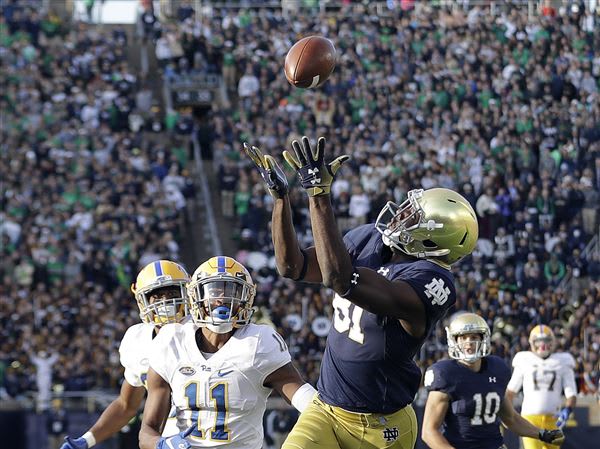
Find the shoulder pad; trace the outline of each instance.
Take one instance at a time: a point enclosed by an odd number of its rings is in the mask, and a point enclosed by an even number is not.
[[[123,337],[120,344],[119,351],[121,353],[133,350],[142,345],[148,344],[151,340],[152,333],[150,328],[154,328],[152,324],[144,323],[138,323],[128,328]]]
[[[574,358],[570,353],[564,352],[558,352],[551,355],[554,357],[562,364],[565,365],[570,368],[575,368],[576,364],[576,362]]]
[[[528,359],[530,359],[530,351],[521,351],[517,353],[516,353],[512,361],[512,365],[514,368],[519,367],[524,364],[527,363]]]
[[[258,339],[257,353],[269,353],[275,351],[284,352],[288,351],[287,345],[284,339],[275,329],[268,325],[250,325],[253,326],[249,329]]]

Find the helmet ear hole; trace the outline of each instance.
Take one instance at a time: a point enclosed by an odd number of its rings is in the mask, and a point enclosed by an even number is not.
[[[431,240],[427,239],[422,241],[423,246],[427,248],[437,248],[438,246],[436,243]]]

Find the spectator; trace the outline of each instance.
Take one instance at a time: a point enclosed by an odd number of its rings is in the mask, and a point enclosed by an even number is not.
[[[474,257],[458,268],[459,290],[465,292],[456,307],[480,312],[483,307],[489,324],[505,319],[512,331],[503,334],[494,348],[508,359],[514,351],[526,348],[517,335],[527,334],[531,323],[551,319],[562,304],[577,300],[551,286],[560,284],[566,273],[587,266],[587,273],[580,269],[579,295],[600,294],[585,284],[599,264],[572,251],[582,250],[589,238],[583,226],[584,209],[596,206],[592,198],[600,189],[599,134],[596,130],[600,112],[591,77],[597,85],[600,74],[592,43],[599,37],[597,28],[585,29],[557,10],[554,16],[532,16],[514,4],[510,13],[499,7],[492,19],[490,8],[454,8],[451,13],[432,5],[411,11],[389,10],[390,17],[374,16],[367,23],[355,13],[361,6],[353,5],[333,16],[325,12],[327,36],[332,36],[339,54],[337,69],[317,92],[294,89],[281,76],[281,61],[292,42],[315,31],[309,15],[295,15],[284,21],[279,14],[257,8],[238,13],[215,13],[214,19],[202,23],[214,33],[225,33],[228,44],[200,50],[206,58],[215,51],[259,79],[255,93],[210,115],[215,148],[225,148],[242,141],[257,141],[272,155],[299,136],[327,134],[329,143],[340,155],[352,151],[352,164],[343,168],[331,190],[340,227],[349,228],[351,198],[359,181],[372,209],[391,198],[400,203],[405,197],[408,185],[457,186],[476,209],[480,223],[480,246]],[[304,202],[291,200],[297,233],[310,242]],[[254,233],[253,248],[272,256],[270,241]],[[235,160],[240,182],[251,172],[246,162]],[[271,308],[270,317],[276,325],[283,320],[277,308]],[[442,354],[434,345],[424,358],[434,359]],[[295,302],[294,289],[287,294],[288,302]],[[276,276],[271,293],[282,285]],[[576,328],[569,341],[582,337]],[[586,194],[587,179],[592,180],[592,190]],[[284,331],[291,342],[296,334]],[[264,191],[251,193],[264,198]],[[443,332],[432,341],[443,340]],[[579,237],[570,232],[581,229]],[[546,267],[552,274],[547,280]],[[430,29],[444,30],[433,34]]]
[[[558,259],[555,253],[552,253],[549,260],[545,262],[544,267],[544,275],[548,284],[553,287],[557,287],[560,282],[564,276],[566,272],[564,263],[559,260]]]
[[[251,102],[253,97],[259,92],[260,86],[258,78],[254,74],[251,65],[248,65],[244,74],[240,79],[238,85],[238,93],[240,100],[243,105],[245,110],[248,111],[250,108]]]
[[[121,373],[112,342],[118,342],[126,328],[135,321],[128,292],[132,274],[138,271],[140,259],[150,254],[178,259],[179,210],[193,191],[178,154],[164,149],[167,138],[152,132],[154,116],[149,107],[138,109],[135,100],[140,88],[136,76],[126,62],[126,38],[120,30],[99,30],[77,22],[66,27],[56,16],[24,7],[21,0],[2,6],[0,16],[9,26],[0,28],[0,63],[4,69],[0,75],[2,118],[0,122],[0,167],[4,188],[0,194],[1,216],[0,276],[11,289],[0,288],[0,308],[5,311],[0,340],[11,343],[0,345],[0,358],[7,366],[3,385],[9,397],[21,397],[39,377],[40,409],[48,407],[49,391],[52,381],[43,373],[48,360],[26,356],[42,347],[51,347],[60,359],[50,367],[54,378],[70,389],[98,387],[115,388]],[[150,167],[165,179],[164,185],[152,178]],[[143,123],[134,127],[131,118],[134,114]]]
[[[600,167],[598,26],[594,27],[593,13],[586,10],[580,22],[556,9],[538,17],[517,5],[455,8],[450,12],[432,3],[405,11],[397,7],[380,16],[370,15],[355,1],[332,14],[327,8],[318,21],[301,9],[284,19],[282,11],[252,5],[241,10],[212,8],[193,13],[189,2],[182,2],[177,23],[156,26],[154,12],[148,39],[158,38],[163,27],[181,43],[183,66],[171,60],[169,69],[176,77],[187,71],[203,70],[224,75],[232,104],[216,106],[198,128],[203,157],[225,167],[223,211],[230,210],[241,250],[273,255],[269,238],[251,229],[242,230],[271,206],[254,186],[247,162],[235,157],[240,141],[257,141],[272,155],[302,135],[327,135],[330,147],[341,153],[352,152],[352,165],[343,168],[332,188],[337,216],[349,215],[350,198],[358,178],[374,212],[389,199],[402,203],[410,186],[424,181],[457,189],[477,208],[482,239],[476,255],[459,266],[456,276],[460,296],[455,309],[481,312],[495,332],[494,352],[508,359],[516,351],[527,348],[526,336],[533,323],[551,321],[564,305],[578,302],[582,319],[563,326],[570,331],[559,343],[580,361],[595,356],[599,338],[592,323],[599,318],[600,260],[594,251],[586,260],[581,252],[598,226]],[[0,195],[0,275],[12,289],[0,288],[0,307],[6,311],[0,334],[0,358],[7,366],[3,384],[9,396],[17,398],[32,387],[35,371],[20,349],[47,340],[62,356],[53,368],[55,377],[72,389],[98,387],[115,389],[121,373],[112,345],[136,319],[126,290],[141,261],[177,255],[179,242],[181,196],[170,189],[176,186],[185,201],[193,194],[182,154],[163,136],[165,115],[152,109],[152,97],[126,63],[126,40],[122,34],[88,29],[86,24],[65,25],[56,15],[24,8],[19,0],[1,6],[5,26],[0,26],[0,109],[0,167],[5,188]],[[269,280],[255,301],[265,317],[282,331],[309,379],[316,379],[325,338],[314,333],[311,324],[317,317],[331,315],[331,295],[323,289],[309,290],[284,281],[268,265],[259,276]],[[291,88],[282,75],[281,64],[289,47],[300,37],[317,33],[332,37],[339,56],[335,72],[318,91]],[[544,273],[551,252],[555,254],[553,282],[557,282],[562,262],[565,274],[579,272],[578,289],[564,292],[550,286]],[[303,197],[292,194],[294,222],[305,247],[312,240]],[[441,327],[431,337],[419,361],[422,367],[443,356],[444,333]],[[292,305],[301,315],[303,297],[306,317],[300,332],[283,325]],[[247,74],[250,87],[239,102],[235,91]],[[585,355],[581,342],[584,334],[593,336],[595,346]],[[487,204],[480,215],[477,201]]]
[[[36,366],[36,383],[38,392],[37,399],[37,408],[38,413],[46,410],[50,407],[50,403],[52,382],[52,367],[58,360],[58,353],[49,354],[45,351],[41,351],[36,355],[30,355],[31,362]]]

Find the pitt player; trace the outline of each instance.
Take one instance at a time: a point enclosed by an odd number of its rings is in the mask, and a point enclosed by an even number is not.
[[[233,258],[221,256],[212,258],[200,265],[194,273],[188,287],[190,313],[193,322],[166,326],[155,340],[151,357],[148,379],[148,393],[140,435],[140,449],[155,449],[227,446],[232,449],[261,449],[263,441],[262,422],[268,396],[274,388],[290,403],[302,411],[315,394],[314,388],[304,382],[291,362],[291,358],[283,338],[270,326],[250,324],[255,288],[248,270]],[[175,405],[184,419],[178,423],[181,433],[170,438],[160,438],[160,429],[168,416],[171,394]]]
[[[140,313],[142,323],[131,326],[126,332],[120,344],[120,361],[125,369],[120,395],[106,409],[95,424],[82,437],[75,439],[66,437],[61,449],[87,449],[105,440],[116,433],[134,417],[140,407],[146,391],[146,378],[149,367],[150,347],[153,339],[164,324],[181,322],[187,316],[186,286],[190,276],[180,264],[167,260],[158,260],[149,264],[140,271],[131,289],[135,296]],[[166,437],[178,433],[175,421],[175,409],[172,408],[169,421],[163,432]]]
[[[518,415],[505,395],[506,388],[510,377],[510,369],[501,358],[490,355],[490,330],[485,320],[474,313],[462,313],[453,319],[446,329],[448,344],[448,353],[452,360],[443,360],[434,364],[426,371],[424,383],[429,392],[423,419],[422,439],[431,449],[495,449],[504,448],[502,436],[500,432],[500,420],[509,429],[517,434],[538,438],[544,441],[560,441],[565,440],[560,430],[549,431],[539,429]]]
[[[321,283],[335,292],[333,321],[322,363],[317,396],[300,417],[281,449],[336,449],[413,448],[417,437],[416,417],[411,405],[420,384],[421,374],[413,359],[437,322],[455,302],[455,288],[450,266],[471,253],[477,241],[478,229],[475,213],[467,201],[457,193],[447,189],[413,190],[408,193],[408,199],[400,205],[390,202],[382,210],[376,222],[350,230],[343,239],[336,225],[329,193],[335,173],[349,157],[344,155],[328,164],[324,163],[324,138],[319,138],[315,152],[311,147],[308,138],[303,137],[302,142],[293,141],[294,155],[286,151],[283,156],[296,171],[309,197],[310,215],[315,247],[301,250],[294,230],[287,181],[281,168],[271,156],[264,156],[258,148],[245,145],[245,151],[254,162],[274,199],[272,222],[273,241],[278,270],[283,276],[299,281]]]
[[[576,402],[577,391],[574,374],[575,360],[570,354],[563,352],[554,352],[555,336],[551,329],[545,325],[537,325],[532,330],[529,337],[531,351],[522,351],[517,353],[512,361],[514,372],[508,385],[507,396],[511,401],[519,391],[523,389],[523,400],[521,413],[525,419],[534,424],[545,429],[563,428]],[[544,444],[528,438],[523,438],[524,449],[557,449],[560,446]],[[561,407],[563,392],[566,399],[565,407]]]

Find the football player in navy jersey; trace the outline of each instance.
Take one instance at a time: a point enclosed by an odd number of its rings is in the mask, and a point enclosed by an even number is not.
[[[505,448],[499,426],[501,422],[509,429],[519,435],[538,439],[547,443],[558,444],[565,440],[561,430],[545,430],[537,428],[519,415],[505,396],[506,389],[511,375],[510,369],[502,359],[496,356],[490,355],[490,330],[485,320],[474,313],[462,313],[453,319],[446,329],[448,344],[448,352],[452,360],[443,360],[434,364],[426,371],[424,382],[429,392],[423,420],[422,439],[431,449],[494,449]]]
[[[420,385],[421,372],[412,359],[438,321],[455,302],[456,294],[450,266],[471,253],[477,241],[478,227],[474,210],[462,196],[448,189],[411,190],[403,204],[387,203],[374,223],[360,226],[350,231],[342,238],[336,223],[330,197],[330,188],[335,175],[348,156],[341,156],[329,163],[324,162],[325,139],[320,137],[314,150],[307,137],[292,143],[293,153],[285,151],[283,156],[297,172],[302,186],[308,194],[314,247],[301,249],[294,228],[286,178],[280,166],[271,156],[262,154],[258,148],[244,144],[244,149],[256,165],[274,200],[272,219],[272,234],[278,271],[285,277],[298,281],[321,283],[335,291],[333,321],[322,362],[317,395],[300,417],[281,449],[336,449],[413,448],[417,437],[417,423],[411,404]]]

